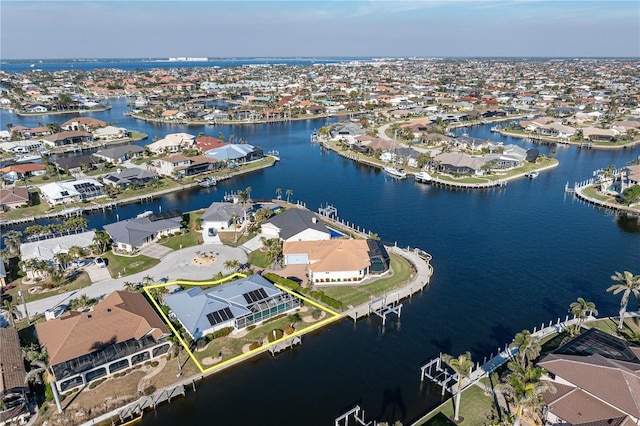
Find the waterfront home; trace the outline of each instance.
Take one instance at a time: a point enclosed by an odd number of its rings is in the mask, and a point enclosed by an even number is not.
[[[351,123],[346,123],[344,124],[340,124],[336,125],[330,129],[330,139],[336,139],[342,136],[358,136],[363,135],[366,133],[359,124]]]
[[[27,178],[34,176],[42,176],[46,174],[46,168],[43,164],[33,163],[25,163],[21,164],[14,164],[9,166],[3,167],[0,171],[2,178],[11,182]]]
[[[96,379],[110,376],[117,372],[166,354],[172,344],[166,340],[170,333],[166,326],[141,293],[117,291],[108,295],[88,312],[69,311],[57,318],[36,324],[36,335],[42,346],[47,350],[49,369],[55,380],[52,384],[61,392],[85,385]]]
[[[198,150],[203,153],[213,149],[221,147],[230,144],[230,142],[225,142],[224,140],[220,139],[210,136],[203,135],[197,137],[195,141],[195,145]]]
[[[87,178],[70,181],[56,182],[43,185],[39,187],[43,199],[52,206],[71,203],[80,202],[84,200],[89,200],[103,196],[103,185],[91,178]]]
[[[540,360],[537,365],[547,370],[551,381],[556,389],[555,393],[546,392],[543,396],[547,408],[545,420],[552,424],[602,424],[635,425],[640,422],[640,347],[633,345],[622,339],[592,328],[579,335]]]
[[[0,142],[0,151],[14,154],[18,154],[32,152],[41,152],[44,147],[43,143],[39,140],[35,139],[28,139],[28,140]]]
[[[203,173],[210,172],[216,169],[218,165],[218,161],[212,158],[209,158],[205,156],[199,156],[187,157],[180,154],[173,154],[161,158],[155,161],[156,170],[159,174],[172,177],[179,178],[187,177],[197,175]]]
[[[153,154],[170,153],[175,153],[180,152],[184,149],[190,149],[194,147],[195,143],[195,136],[187,133],[175,133],[167,135],[162,139],[156,141],[146,146]]]
[[[264,157],[264,154],[261,148],[253,146],[249,144],[230,144],[209,150],[204,155],[205,157],[223,162],[240,163],[258,160]]]
[[[315,285],[339,285],[362,281],[372,272],[376,274],[382,274],[389,269],[389,256],[383,245],[378,240],[344,239],[333,239],[320,241],[291,241],[283,243],[283,254],[285,261],[285,265],[307,265],[309,282]]]
[[[129,137],[130,133],[126,128],[111,126],[106,126],[93,131],[93,136],[95,140],[110,141],[124,139]]]
[[[201,226],[202,230],[203,242],[206,244],[216,243],[221,244],[218,232],[231,230],[234,224],[242,223],[244,220],[245,211],[240,203],[213,202],[201,216],[202,222]],[[252,210],[251,206],[247,206],[247,214]]]
[[[192,338],[196,340],[223,328],[232,327],[234,332],[242,330],[249,326],[260,323],[272,317],[290,312],[301,306],[301,301],[296,297],[279,289],[259,274],[247,277],[206,289],[195,287],[164,296],[164,302],[171,310],[171,317],[179,321]]]
[[[28,206],[30,201],[30,197],[29,192],[27,187],[12,187],[14,188],[0,189],[0,211],[5,211]]]
[[[32,260],[45,261],[52,267],[56,265],[56,255],[63,253],[68,253],[71,247],[79,247],[83,249],[88,249],[94,244],[95,231],[82,231],[78,232],[65,234],[50,234],[45,237],[36,238],[32,241],[23,242],[20,246],[20,258],[25,264],[23,270],[30,279],[42,274],[28,267],[28,261]]]
[[[71,174],[80,172],[84,169],[93,169],[94,165],[98,164],[102,161],[96,157],[89,155],[77,155],[79,156],[65,157],[60,157],[55,159],[51,161],[56,167],[59,170],[65,171],[66,173]]]
[[[616,139],[619,133],[615,130],[611,129],[603,129],[592,127],[589,127],[582,129],[583,139],[591,141],[598,141],[615,142]]]
[[[108,123],[104,121],[90,117],[77,117],[69,120],[61,124],[60,126],[63,130],[70,131],[77,131],[82,130],[88,132],[92,132],[100,128],[107,127]]]
[[[181,232],[182,212],[179,210],[173,210],[165,212],[154,213],[105,225],[103,227],[113,241],[114,250],[130,253],[136,252],[146,243],[155,241],[162,237]]]
[[[50,147],[59,147],[67,145],[79,145],[92,142],[93,138],[92,134],[84,131],[66,131],[62,132],[49,135],[45,136],[41,139],[43,143]]]
[[[452,175],[456,174],[467,175],[483,175],[482,166],[484,165],[484,161],[480,158],[476,157],[472,157],[466,154],[460,153],[443,153],[436,156],[433,161],[438,171]]]
[[[115,164],[120,164],[132,158],[136,157],[140,157],[144,152],[144,148],[136,145],[125,145],[123,146],[119,146],[107,148],[98,151],[93,154],[93,156],[102,160]]]
[[[628,183],[631,185],[640,185],[640,164],[635,165],[631,166],[626,166]]]
[[[4,328],[0,327],[0,424],[26,424],[26,420],[30,415],[28,404],[29,385],[25,383],[26,373],[23,355],[17,330],[11,327]]]
[[[124,188],[133,187],[144,187],[151,181],[159,178],[160,177],[156,174],[140,168],[133,167],[122,170],[118,170],[117,172],[108,174],[103,176],[103,183],[115,186],[119,186]]]
[[[284,211],[277,214],[262,224],[261,229],[266,238],[279,238],[284,241],[306,241],[327,240],[331,239],[331,234],[329,230],[316,214],[306,209],[292,207]]]

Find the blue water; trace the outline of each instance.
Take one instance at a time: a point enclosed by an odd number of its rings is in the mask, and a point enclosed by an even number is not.
[[[123,116],[125,100],[114,100],[110,111],[90,115],[150,135],[142,145],[171,132],[236,135],[266,150],[279,150],[282,160],[274,167],[218,183],[217,187],[170,194],[150,203],[125,206],[88,217],[91,226],[99,227],[116,219],[132,217],[144,210],[197,209],[222,199],[224,192],[252,187],[252,198],[275,198],[275,188],[292,189],[292,200],[302,200],[312,211],[329,202],[337,207],[339,216],[379,235],[383,241],[421,248],[432,254],[435,273],[429,288],[405,303],[400,322],[390,321],[383,333],[379,319],[369,318],[354,324],[346,320],[304,337],[302,346],[274,358],[264,356],[207,379],[191,396],[177,400],[144,417],[145,425],[210,424],[212,418],[219,424],[327,425],[357,402],[366,410],[367,419],[411,421],[440,401],[438,390],[419,384],[420,365],[440,352],[456,355],[469,349],[477,362],[504,346],[517,332],[566,315],[569,304],[579,296],[595,302],[601,315],[616,315],[619,299],[606,292],[614,271],[630,270],[640,274],[640,224],[636,218],[620,217],[564,195],[564,184],[589,178],[593,170],[610,164],[623,165],[640,155],[640,148],[609,151],[583,150],[573,147],[551,148],[490,134],[488,125],[465,129],[471,136],[538,148],[547,156],[552,148],[561,165],[533,180],[525,179],[509,182],[506,187],[479,191],[455,191],[416,183],[411,179],[397,181],[374,169],[354,163],[308,142],[310,133],[328,121],[314,120],[262,125],[210,126],[155,126]],[[63,122],[69,118],[49,116],[21,118],[1,112],[2,122],[33,126],[50,121]],[[632,299],[630,309],[638,309]]]

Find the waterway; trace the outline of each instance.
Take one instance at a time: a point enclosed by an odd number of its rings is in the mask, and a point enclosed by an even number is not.
[[[92,227],[133,216],[145,210],[198,209],[222,199],[225,192],[252,187],[252,198],[273,198],[276,188],[293,190],[292,200],[300,200],[313,210],[328,202],[337,207],[340,217],[377,233],[386,242],[421,248],[432,254],[435,272],[430,287],[404,304],[401,321],[388,321],[384,331],[378,318],[365,319],[355,324],[346,320],[304,337],[302,346],[273,358],[267,355],[209,378],[193,393],[145,416],[141,425],[212,424],[331,425],[336,417],[357,403],[365,409],[367,420],[400,420],[407,424],[440,401],[438,390],[420,383],[420,365],[442,352],[455,355],[468,350],[478,362],[512,339],[514,333],[566,315],[569,304],[579,296],[595,302],[601,315],[616,315],[620,298],[605,292],[615,271],[629,270],[640,274],[640,224],[636,218],[619,217],[563,194],[565,184],[590,178],[593,170],[612,164],[620,166],[640,155],[640,148],[606,151],[584,150],[574,147],[539,146],[517,139],[504,138],[489,132],[490,124],[464,130],[472,136],[539,148],[544,155],[554,154],[561,165],[534,178],[511,181],[506,187],[475,191],[458,191],[415,183],[412,179],[392,180],[378,170],[352,162],[309,142],[309,134],[328,120],[314,120],[258,125],[184,127],[151,125],[124,116],[124,99],[111,101],[113,109],[93,116],[150,135],[141,145],[173,132],[235,135],[266,150],[279,150],[282,160],[274,167],[225,181],[213,188],[181,191],[146,204],[135,204],[87,216]],[[1,122],[28,125],[68,120],[68,116],[15,117],[2,111]],[[632,299],[630,309],[637,309]]]

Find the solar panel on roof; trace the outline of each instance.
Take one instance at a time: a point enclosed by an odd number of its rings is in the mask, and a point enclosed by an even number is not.
[[[168,219],[181,216],[182,215],[182,211],[176,209],[163,212],[154,213],[147,218],[152,222],[164,219]]]
[[[212,326],[220,323],[225,322],[234,317],[232,313],[228,307],[215,311],[206,315],[206,317]]]
[[[259,289],[248,292],[244,294],[243,295],[247,303],[254,303],[265,299],[269,296],[263,288],[259,288]]]

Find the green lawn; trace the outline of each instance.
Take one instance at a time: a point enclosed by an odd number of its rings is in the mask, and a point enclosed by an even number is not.
[[[344,306],[356,306],[369,301],[371,296],[377,297],[383,294],[401,286],[409,280],[413,272],[412,266],[407,260],[396,254],[390,253],[391,265],[394,274],[389,277],[380,279],[372,283],[360,286],[325,286],[315,285],[328,296],[343,303]]]
[[[261,251],[261,249],[258,249],[248,254],[248,263],[257,267],[264,268],[269,267],[272,263],[268,256],[268,253],[264,251]]]
[[[107,267],[111,276],[115,278],[119,276],[123,277],[143,271],[152,267],[158,264],[161,260],[142,255],[132,257],[115,255],[111,252],[108,252],[101,256],[107,260]]]
[[[161,239],[159,243],[164,246],[170,248],[174,250],[178,250],[184,248],[201,244],[202,237],[200,232],[190,229],[187,233],[176,236]]]
[[[592,185],[594,186],[590,186],[583,189],[583,194],[588,197],[594,199],[602,201],[605,201],[616,202],[615,198],[610,196],[599,194],[597,191],[597,187],[600,185]]]
[[[457,424],[468,426],[482,426],[492,424],[494,418],[497,418],[498,412],[493,397],[485,394],[483,390],[477,386],[469,386],[461,395],[461,402],[459,415],[465,420]],[[454,414],[454,403],[455,399],[451,398],[438,409],[431,413],[423,420],[416,423],[416,425],[441,426],[456,424],[448,419]]]
[[[585,326],[592,328],[596,328],[607,333],[620,336],[631,342],[638,344],[640,344],[640,318],[636,317],[625,317],[622,330],[618,330],[619,319],[614,318],[602,319],[585,323]]]
[[[91,285],[91,281],[89,276],[86,272],[82,271],[79,274],[72,276],[61,285],[55,288],[47,289],[44,287],[51,282],[49,278],[33,284],[22,284],[21,286],[17,280],[12,283],[15,287],[8,291],[5,292],[10,295],[14,304],[22,303],[21,299],[18,295],[18,291],[22,289],[26,303],[46,298],[56,294],[62,293],[79,289]],[[30,293],[29,288],[39,287],[43,290],[36,293]]]

